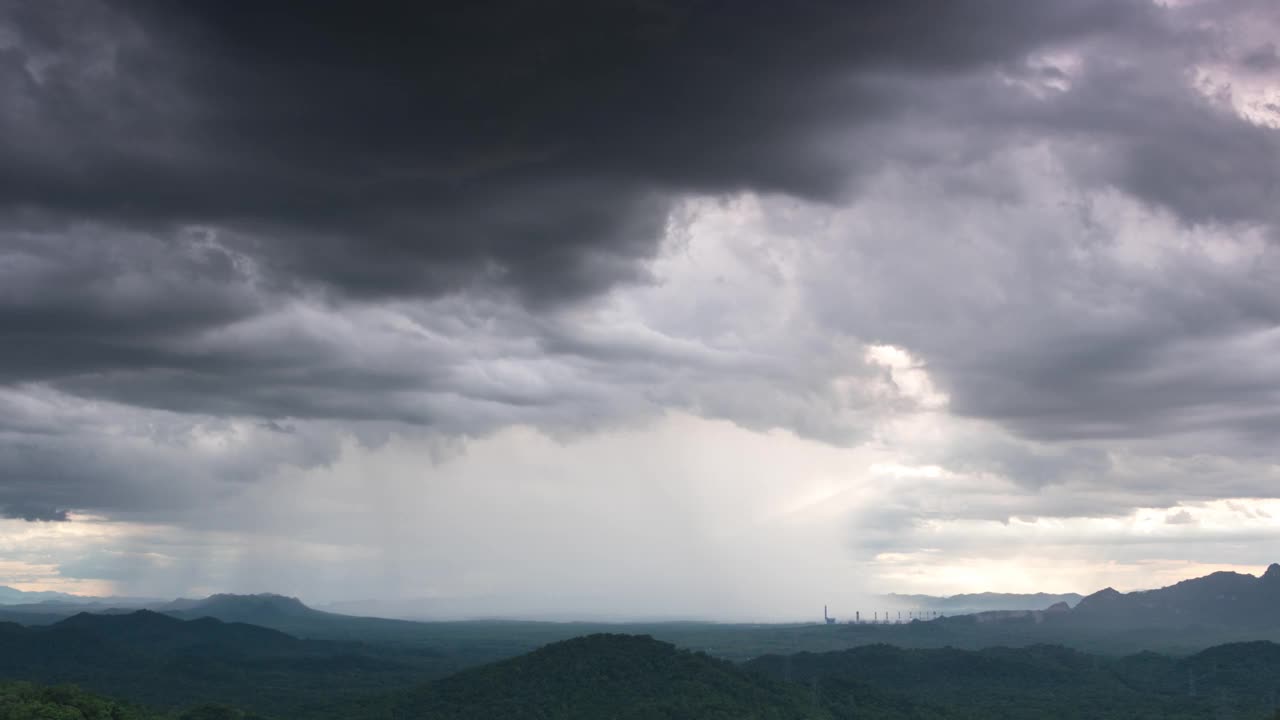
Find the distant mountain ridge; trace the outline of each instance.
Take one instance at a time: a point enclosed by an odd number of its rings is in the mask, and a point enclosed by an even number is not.
[[[175,616],[203,616],[216,617],[225,621],[244,622],[260,618],[264,615],[289,616],[329,615],[306,606],[299,598],[270,593],[243,595],[220,593],[201,599],[180,598],[170,602],[152,607],[153,610]]]
[[[256,652],[267,650],[295,651],[306,646],[307,642],[269,628],[241,623],[229,623],[210,617],[186,621],[148,610],[139,610],[131,613],[111,614],[81,613],[33,632],[60,633],[71,631],[82,632],[101,640],[121,643],[127,645],[146,645],[149,651],[178,648],[199,647],[206,650],[211,647],[241,648],[250,647]]]
[[[6,586],[0,586],[0,605],[11,605],[42,602],[48,600],[62,600],[85,601],[92,599],[54,591],[25,591]]]
[[[0,606],[47,604],[66,604],[70,605],[87,604],[111,604],[136,605],[148,602],[155,602],[155,599],[146,598],[80,595],[57,591],[25,591],[8,586],[0,585]]]
[[[1280,564],[1271,564],[1261,576],[1232,572],[1216,572],[1203,577],[1185,580],[1163,588],[1123,593],[1109,587],[1085,597],[1074,607],[1062,603],[1040,610],[993,610],[947,618],[947,622],[1001,625],[1016,624],[1042,624],[1062,628],[1075,628],[1102,631],[1106,630],[1219,628],[1255,632],[1280,630]]]
[[[881,596],[893,609],[905,609],[945,612],[951,614],[962,614],[992,611],[1042,610],[1061,603],[1074,607],[1085,597],[1077,593],[1031,593],[1027,594],[984,592],[944,596],[935,596],[916,594],[902,594],[892,593]]]
[[[1072,622],[1099,625],[1130,626],[1134,625],[1179,627],[1193,625],[1216,626],[1271,627],[1280,625],[1280,562],[1269,566],[1262,576],[1231,572],[1216,572],[1204,577],[1186,580],[1164,588],[1126,593],[1106,588],[1082,599],[1069,615]]]
[[[902,607],[903,624],[869,623],[864,611],[861,624],[841,624],[625,623],[561,623],[512,621],[424,622],[338,614],[311,608],[297,598],[268,593],[253,595],[219,594],[197,599],[187,598],[150,605],[157,612],[187,621],[207,617],[270,628],[304,639],[418,647],[432,656],[432,673],[474,665],[527,652],[542,645],[580,635],[623,630],[732,659],[747,659],[776,649],[827,650],[886,642],[906,647],[961,647],[974,649],[999,645],[1061,644],[1092,652],[1125,653],[1146,649],[1183,655],[1224,643],[1280,638],[1280,564],[1271,566],[1261,577],[1236,573],[1217,573],[1156,590],[1126,593],[1106,588],[1071,606],[1071,596],[983,594],[955,597],[958,604],[975,599],[1041,606],[1034,610],[990,610],[967,614],[948,608],[938,620],[909,615],[910,606]],[[82,611],[108,615],[130,613],[132,609],[101,605],[71,605],[54,602],[0,607],[0,620],[44,627]]]
[[[222,593],[199,599],[180,599],[153,607],[155,611],[177,618],[189,620],[204,617],[212,617],[227,622],[237,622],[264,626],[302,637],[323,637],[329,639],[361,640],[361,632],[369,627],[394,628],[415,624],[409,621],[352,616],[317,610],[306,605],[299,598],[271,593],[244,595]]]
[[[7,586],[0,585],[0,607],[9,608],[27,608],[33,610],[44,608],[55,608],[89,606],[111,606],[136,608],[161,601],[155,598],[116,596],[97,596],[79,595],[56,591],[26,591]]]

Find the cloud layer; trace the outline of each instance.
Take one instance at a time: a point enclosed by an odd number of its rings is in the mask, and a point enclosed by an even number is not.
[[[1277,229],[1280,222],[1280,14],[1265,0],[1023,2],[746,4],[729,11],[718,3],[388,4],[354,11],[344,3],[315,3],[303,14],[269,3],[117,1],[0,4],[0,401],[0,515],[26,521],[88,517],[184,532],[284,538],[306,529],[279,517],[246,528],[240,501],[293,477],[314,477],[316,494],[336,492],[319,477],[371,452],[431,466],[480,462],[486,475],[525,473],[519,456],[492,467],[475,449],[501,433],[532,431],[585,450],[602,437],[668,432],[689,417],[847,454],[850,494],[885,487],[875,511],[826,498],[851,563],[923,557],[933,527],[972,564],[996,552],[981,523],[1075,522],[1086,536],[1103,520],[1167,510],[1184,533],[1200,528],[1185,508],[1274,497],[1280,377]],[[677,536],[733,509],[692,517],[644,516]],[[530,484],[566,505],[589,490],[542,476]],[[393,553],[397,541],[332,537],[331,547]],[[107,578],[86,559],[65,565],[66,577]],[[506,525],[471,506],[476,526],[500,537]],[[763,503],[797,503],[809,490],[758,495]],[[640,490],[608,484],[614,468],[595,469],[618,498]],[[630,444],[613,461],[624,467],[645,453]],[[787,554],[819,539],[792,537]]]

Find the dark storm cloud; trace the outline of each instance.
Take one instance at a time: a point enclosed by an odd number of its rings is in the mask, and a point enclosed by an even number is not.
[[[141,409],[99,401],[88,403],[43,387],[0,388],[0,516],[34,520],[67,520],[69,510],[105,512],[117,518],[171,516],[223,496],[279,467],[313,467],[334,461],[338,451],[338,431],[318,422],[292,433],[219,418]]]
[[[1148,68],[1120,67],[1090,61],[1074,91],[1064,94],[1062,102],[1048,105],[1060,115],[1050,124],[1103,138],[1100,149],[1112,154],[1080,157],[1080,171],[1088,177],[1090,171],[1155,206],[1169,209],[1189,223],[1277,223],[1280,204],[1280,132],[1241,118],[1223,97],[1219,103],[1185,82],[1185,69],[1152,63]]]
[[[955,82],[917,87],[941,113],[910,113],[899,137],[926,138],[904,171],[913,190],[859,206],[859,214],[870,218],[896,203],[917,210],[844,240],[849,255],[831,264],[835,275],[814,305],[836,328],[921,352],[959,414],[996,421],[1023,436],[1050,441],[1154,440],[1160,452],[1271,455],[1280,425],[1280,366],[1274,362],[1274,328],[1280,326],[1280,293],[1273,279],[1280,265],[1280,116],[1270,123],[1240,114],[1249,89],[1235,70],[1264,71],[1251,57],[1260,46],[1243,34],[1280,24],[1274,3],[1206,2],[1171,8],[1165,17],[1175,41],[1145,45],[1105,36],[1031,57],[996,74],[973,73]],[[1112,191],[1141,201],[1151,213],[1145,231],[1118,213]],[[1028,483],[1041,473],[1027,468]],[[898,294],[888,306],[876,300]]]
[[[0,327],[11,350],[0,361],[0,378],[7,382],[50,381],[75,392],[168,409],[226,414],[438,420],[384,401],[389,392],[450,389],[429,373],[351,365],[332,343],[293,331],[211,343],[219,328],[250,320],[313,291],[342,297],[433,296],[465,288],[509,288],[535,306],[598,292],[618,282],[641,278],[661,236],[670,202],[678,193],[750,190],[829,198],[881,157],[848,138],[858,126],[883,122],[921,99],[882,77],[943,79],[1014,61],[1033,48],[1101,32],[1159,33],[1153,10],[1142,2],[1084,2],[1050,6],[1009,1],[895,5],[811,2],[796,5],[699,3],[389,3],[357,8],[348,3],[314,2],[301,14],[293,4],[228,2],[13,3],[3,8],[0,210],[4,224]]]
[[[836,257],[825,257],[809,288],[816,313],[834,329],[911,349],[925,360],[957,414],[995,421],[1025,437],[1046,441],[1148,441],[1162,453],[1272,454],[1280,421],[1275,327],[1280,326],[1280,295],[1273,280],[1280,267],[1280,250],[1261,230],[1188,228],[1160,215],[1151,215],[1100,188],[1062,192],[1059,171],[1044,163],[1045,155],[1032,146],[949,175],[923,167],[900,187],[870,192],[851,212],[856,218],[887,216],[839,237]],[[951,188],[1005,174],[1019,187],[1016,203],[995,192],[985,196],[957,195]],[[998,449],[982,448],[977,454],[989,465],[1006,468]],[[1024,466],[1018,474],[1034,485],[1043,470]],[[830,232],[815,227],[790,231],[800,234]],[[891,209],[912,206],[909,216]]]
[[[509,285],[536,301],[578,296],[639,275],[636,262],[653,254],[672,192],[758,190],[827,198],[848,182],[851,158],[830,143],[852,125],[892,113],[900,99],[863,87],[859,77],[882,70],[941,75],[1014,58],[1039,44],[1148,22],[1152,10],[1138,2],[1025,3],[1009,1],[936,4],[807,3],[382,3],[363,7],[341,2],[294,4],[236,2],[114,2],[111,11],[85,15],[71,3],[21,4],[9,13],[20,41],[3,56],[7,103],[20,110],[6,113],[0,203],[12,210],[147,228],[192,224],[230,226],[271,239],[252,248],[273,272],[314,280],[356,295],[438,293],[483,280]]]
[[[250,317],[263,309],[248,259],[209,242],[201,233],[183,233],[164,239],[88,226],[48,231],[0,230],[0,322],[7,350],[0,357],[0,381],[6,384],[63,378],[83,373],[145,368],[176,364],[173,351],[166,348],[176,338]]]
[[[48,505],[43,505],[23,498],[11,503],[0,505],[0,517],[17,518],[32,522],[41,521],[64,522],[68,520],[68,512]]]
[[[831,205],[893,169],[949,183],[940,197],[896,197],[908,236],[865,244],[827,269],[841,291],[796,313],[831,316],[851,341],[896,342],[927,359],[961,415],[993,420],[1042,441],[1197,431],[1218,424],[1243,433],[1274,426],[1275,412],[1240,410],[1274,386],[1267,366],[1234,378],[1218,373],[1210,345],[1276,322],[1280,310],[1257,270],[1242,276],[1175,267],[1167,275],[1136,278],[1075,251],[1106,240],[1083,209],[1068,228],[987,224],[993,244],[967,254],[937,240],[964,228],[930,212],[956,197],[1017,206],[1026,190],[983,163],[1008,148],[1044,144],[1082,189],[1114,188],[1193,225],[1267,225],[1276,221],[1277,132],[1245,120],[1187,82],[1191,63],[1221,56],[1255,73],[1269,68],[1261,44],[1224,51],[1191,10],[1125,0],[854,3],[470,3],[80,2],[0,3],[0,364],[0,382],[23,393],[107,408],[43,433],[0,425],[0,514],[56,518],[60,508],[163,510],[196,501],[198,484],[251,480],[280,465],[314,466],[333,459],[339,433],[307,427],[328,420],[407,423],[467,435],[522,422],[556,430],[606,427],[671,407],[844,444],[867,430],[831,392],[832,380],[865,374],[858,355],[825,338],[771,337],[760,347],[707,340],[751,336],[750,321],[698,313],[678,334],[581,331],[571,313],[612,288],[647,279],[674,204],[685,195],[778,194]],[[986,447],[981,465],[1038,487],[1109,468],[1097,449],[1034,451]],[[194,454],[221,418],[256,418],[241,459]],[[985,278],[1021,309],[975,303],[962,286]],[[1082,312],[1068,300],[1092,297],[1132,306],[1132,317]],[[979,265],[1013,256],[1021,265],[1005,276]],[[260,420],[301,419],[297,433],[280,433]],[[1038,250],[1017,243],[1040,233],[1061,242]],[[944,273],[943,262],[975,263],[968,275]],[[190,482],[170,484],[193,453]],[[1229,4],[1240,12],[1267,12],[1265,5]],[[127,417],[126,448],[112,432]]]

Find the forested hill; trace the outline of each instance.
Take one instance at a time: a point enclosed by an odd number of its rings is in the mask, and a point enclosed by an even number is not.
[[[408,621],[342,615],[313,609],[296,598],[269,593],[252,595],[217,594],[201,599],[181,599],[154,607],[155,611],[182,619],[215,618],[228,622],[242,622],[274,628],[300,637],[314,637],[326,639],[365,639],[371,634],[392,636],[396,633],[411,630],[418,624]]]
[[[599,634],[554,643],[530,653],[424,682],[416,671],[390,664],[380,668],[373,658],[325,654],[333,644],[303,641],[268,630],[208,621],[184,622],[151,613],[106,619],[85,616],[55,628],[0,627],[0,676],[48,675],[46,683],[73,680],[105,694],[152,705],[149,711],[68,691],[0,683],[0,720],[69,719],[125,720],[179,717],[183,720],[245,719],[253,711],[281,720],[597,720],[1035,720],[1050,719],[1273,720],[1280,691],[1280,645],[1264,642],[1224,645],[1181,659],[1146,652],[1121,658],[1091,655],[1057,646],[994,648],[978,651],[867,646],[839,652],[765,656],[741,665],[675,647],[647,636]],[[191,708],[207,702],[223,707]]]
[[[409,686],[426,674],[421,663],[411,663],[399,656],[344,643],[303,640],[266,628],[205,618],[187,622],[154,612],[143,611],[122,615],[78,615],[49,626],[29,627],[0,623],[0,678],[53,684],[72,683],[96,691],[163,708],[183,707],[204,702],[222,702],[284,715],[303,703],[336,702],[355,694]]]
[[[836,718],[898,717],[1039,719],[1112,718],[1272,718],[1280,687],[1280,644],[1259,642],[1224,645],[1181,659],[1150,653],[1114,658],[1086,654],[1058,646],[989,649],[978,651],[947,649],[905,649],[889,646],[867,646],[839,652],[763,657],[746,664],[748,670],[809,686]]]
[[[115,700],[97,696],[71,687],[43,687],[21,682],[0,682],[0,720],[166,720],[160,715],[152,711]]]
[[[43,686],[22,682],[0,682],[0,720],[269,720],[264,717],[229,706],[216,704],[204,704],[171,713],[167,713],[87,692],[73,686]]]
[[[462,672],[409,693],[398,700],[384,717],[398,719],[449,720],[599,720],[686,719],[711,720],[826,720],[832,715],[814,704],[808,689],[743,672],[737,665],[642,636],[598,634],[551,644],[527,655]]]

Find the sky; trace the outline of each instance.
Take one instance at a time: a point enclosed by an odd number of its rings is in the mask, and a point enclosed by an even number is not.
[[[825,603],[840,613],[873,593],[1070,592],[1154,587],[1219,569],[1257,573],[1280,555],[1280,7],[1271,0],[644,2],[289,3],[230,0],[0,0],[0,585],[81,593],[167,596],[274,591],[319,604],[373,601],[419,616],[809,618]]]

